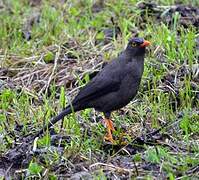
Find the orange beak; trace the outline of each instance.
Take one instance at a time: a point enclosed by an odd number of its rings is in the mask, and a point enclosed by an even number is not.
[[[150,41],[144,40],[144,42],[139,46],[141,47],[145,47],[150,45],[152,43]]]

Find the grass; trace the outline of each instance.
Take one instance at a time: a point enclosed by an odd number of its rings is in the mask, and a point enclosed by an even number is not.
[[[94,179],[98,179],[110,177],[119,177],[120,173],[132,178],[137,176],[146,179],[158,178],[159,173],[163,179],[197,178],[198,172],[193,170],[199,166],[199,148],[198,144],[199,120],[198,111],[199,103],[197,95],[198,91],[197,73],[193,69],[198,63],[198,52],[197,45],[198,31],[195,26],[183,27],[180,22],[180,15],[176,12],[170,19],[174,22],[170,24],[163,21],[155,21],[155,15],[149,11],[144,11],[138,8],[139,1],[125,1],[115,2],[110,0],[105,3],[105,7],[99,12],[93,12],[93,1],[71,1],[64,3],[44,0],[41,5],[32,8],[26,0],[18,1],[10,0],[5,2],[1,10],[0,23],[0,64],[2,72],[0,83],[0,143],[0,151],[2,155],[7,152],[20,137],[36,132],[53,116],[62,110],[82,85],[89,81],[88,73],[99,68],[95,64],[110,60],[118,54],[125,46],[132,34],[139,31],[139,36],[145,37],[153,43],[146,57],[145,69],[140,90],[134,102],[130,104],[121,111],[114,112],[113,116],[115,124],[118,130],[115,135],[118,137],[122,131],[121,126],[130,133],[125,136],[130,144],[135,138],[153,130],[163,127],[165,122],[173,123],[171,127],[163,128],[160,135],[165,139],[153,146],[146,144],[142,146],[142,150],[130,155],[118,155],[117,151],[111,153],[104,148],[103,137],[105,129],[99,121],[100,114],[90,109],[65,117],[62,131],[57,124],[54,129],[61,135],[70,137],[71,141],[56,142],[64,149],[60,152],[52,148],[49,133],[35,143],[36,149],[48,147],[46,153],[39,156],[35,155],[25,169],[26,173],[19,173],[21,177],[33,177],[55,179],[64,174],[68,177],[74,175],[76,166],[81,162],[83,167],[89,171]],[[22,34],[24,26],[34,13],[39,13],[40,21],[32,24],[30,41],[25,40]],[[114,28],[118,26],[121,33],[106,45],[104,44],[105,30]],[[118,156],[119,159],[128,158],[128,162],[135,161],[139,173],[136,174],[135,168],[127,168],[121,164],[117,164],[114,158]],[[157,1],[158,6],[165,7],[176,4],[174,0],[170,1]],[[190,1],[193,5],[198,6],[198,1]],[[190,4],[189,0],[183,0],[182,4]],[[114,23],[110,22],[112,16]]]

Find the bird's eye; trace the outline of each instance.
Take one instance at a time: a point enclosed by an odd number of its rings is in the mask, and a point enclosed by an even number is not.
[[[134,42],[132,42],[132,47],[136,47],[138,45]]]

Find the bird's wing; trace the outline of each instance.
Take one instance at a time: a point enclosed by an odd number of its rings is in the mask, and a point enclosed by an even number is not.
[[[121,84],[120,80],[118,77],[110,76],[107,74],[104,76],[98,76],[90,81],[87,85],[82,88],[79,93],[73,101],[73,104],[80,103],[82,103],[87,102],[100,97],[106,94],[116,91],[120,88],[120,84]]]

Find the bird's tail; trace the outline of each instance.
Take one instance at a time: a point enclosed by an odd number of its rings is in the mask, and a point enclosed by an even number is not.
[[[39,137],[39,136],[43,134],[43,132],[44,132],[52,126],[57,122],[62,119],[64,119],[62,118],[71,113],[72,113],[72,109],[71,106],[67,106],[65,109],[56,116],[50,120],[50,122],[42,128],[43,129],[39,131],[33,138]]]

